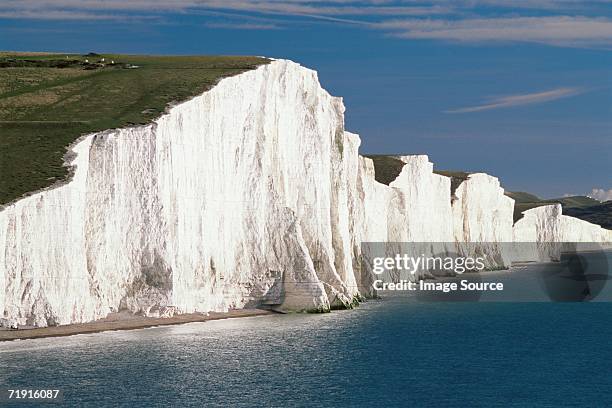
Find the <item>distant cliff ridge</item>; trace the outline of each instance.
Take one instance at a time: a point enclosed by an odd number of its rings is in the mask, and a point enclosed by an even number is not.
[[[523,192],[506,192],[506,194],[515,200],[515,206],[514,217],[516,221],[522,218],[523,214],[526,210],[542,206],[561,203],[563,214],[578,218],[603,227],[607,229],[612,229],[612,201],[602,202],[587,196],[571,196],[553,199],[541,199],[535,195]]]
[[[20,199],[0,212],[0,315],[5,321],[42,326],[90,321],[122,309],[145,314],[163,314],[216,311],[262,305],[296,311],[320,311],[351,307],[362,298],[371,295],[371,273],[363,267],[362,241],[453,242],[572,241],[612,241],[612,231],[561,214],[558,204],[531,209],[513,226],[514,200],[506,196],[497,179],[482,173],[470,174],[451,191],[451,178],[434,172],[427,156],[400,156],[399,172],[387,185],[377,181],[373,161],[358,155],[359,137],[344,130],[344,107],[340,98],[330,96],[320,85],[315,72],[290,61],[280,60],[220,81],[213,89],[174,107],[151,124],[90,134],[72,146],[74,175],[70,183]]]

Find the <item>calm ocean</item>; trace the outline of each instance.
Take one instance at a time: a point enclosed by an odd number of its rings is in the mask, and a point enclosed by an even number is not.
[[[0,383],[5,388],[57,388],[64,391],[64,404],[70,406],[125,406],[136,407],[181,406],[229,407],[292,406],[543,407],[603,407],[612,405],[612,303],[424,303],[405,293],[394,293],[379,301],[370,301],[353,310],[319,315],[306,314],[278,315],[190,324],[179,326],[25,341],[0,344]],[[528,270],[514,273],[511,280],[530,279]],[[11,406],[21,407],[33,405],[20,403]]]

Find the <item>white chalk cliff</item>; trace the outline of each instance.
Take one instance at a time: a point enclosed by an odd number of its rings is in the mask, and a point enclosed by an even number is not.
[[[104,317],[110,312],[124,310],[151,315],[225,310],[265,304],[287,310],[309,311],[351,306],[363,296],[371,295],[371,273],[363,265],[362,242],[375,241],[451,242],[533,240],[583,240],[612,241],[612,231],[560,214],[560,209],[545,207],[530,210],[513,228],[512,221],[513,201],[505,196],[496,178],[483,174],[473,174],[451,195],[449,178],[435,174],[427,156],[402,156],[405,165],[396,180],[388,186],[375,181],[372,160],[358,156],[359,136],[344,131],[344,107],[340,98],[330,96],[320,85],[315,72],[290,61],[279,60],[222,81],[208,92],[175,106],[150,125],[102,132],[86,136],[72,146],[74,175],[68,183],[30,195],[0,210],[0,317],[3,321],[42,326],[89,321]]]
[[[560,204],[555,204],[535,208],[525,211],[523,218],[517,221],[513,231],[514,241],[520,242],[612,242],[612,230],[608,230],[583,220],[568,216],[562,214],[562,209]]]

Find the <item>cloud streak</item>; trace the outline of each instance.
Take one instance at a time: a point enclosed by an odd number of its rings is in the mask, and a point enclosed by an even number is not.
[[[586,92],[583,88],[570,88],[559,88],[542,92],[505,96],[494,99],[484,104],[474,106],[455,109],[444,111],[446,113],[456,114],[459,113],[468,113],[484,111],[496,109],[508,108],[542,103],[570,97]]]
[[[167,0],[163,2],[156,0],[134,0],[130,1],[116,0],[21,0],[19,1],[0,4],[0,10],[7,12],[13,12],[41,10],[108,11],[167,11],[184,12],[190,9],[217,9],[279,14],[304,15],[314,14],[319,15],[341,15],[354,16],[361,15],[376,16],[380,15],[403,16],[428,16],[452,12],[452,7],[433,4],[429,5],[420,5],[390,4],[397,3],[383,0],[370,0],[354,1],[334,0],[325,2],[308,0],[279,1],[271,0]]]
[[[274,24],[265,24],[243,23],[205,23],[205,26],[209,28],[227,29],[240,30],[275,30],[283,28]]]
[[[8,19],[13,20],[17,19],[40,20],[76,21],[117,21],[134,22],[140,20],[150,22],[155,20],[159,20],[159,17],[154,15],[137,15],[133,14],[129,15],[106,13],[97,13],[84,11],[78,12],[59,10],[52,10],[42,13],[34,11],[23,10],[21,11],[0,11],[0,19]]]
[[[549,16],[544,17],[481,18],[458,20],[448,20],[416,19],[384,21],[375,26],[380,29],[390,31],[393,36],[410,39],[444,40],[462,42],[522,42],[543,43],[553,45],[612,44],[612,20],[605,18],[571,17],[565,16]]]
[[[288,16],[297,21],[360,26],[364,29],[377,29],[388,35],[409,40],[447,41],[476,44],[481,43],[505,43],[522,42],[561,46],[590,47],[597,46],[612,47],[612,0],[429,0],[198,0],[88,0],[19,0],[15,1],[0,1],[0,19],[107,20],[128,21],[136,14],[159,18],[169,15],[208,12],[223,12],[235,15],[230,23],[235,25],[244,24],[244,29],[272,29],[267,25],[247,27],[250,23],[244,15],[269,17]],[[278,28],[290,28],[290,23],[270,22]],[[226,29],[218,21],[205,21],[209,24],[219,23],[218,29]]]

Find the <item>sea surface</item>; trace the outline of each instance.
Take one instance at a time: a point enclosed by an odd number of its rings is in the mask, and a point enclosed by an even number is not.
[[[293,314],[234,319],[139,330],[21,341],[0,344],[0,385],[5,388],[57,388],[63,391],[63,404],[67,406],[186,407],[291,407],[295,406],[360,407],[603,407],[612,405],[612,303],[484,302],[423,302],[405,292],[385,294],[382,300],[370,301],[353,310],[321,314]],[[511,272],[496,272],[498,278],[518,282],[533,279],[533,272],[528,268]],[[34,404],[1,401],[0,405],[23,407]]]

